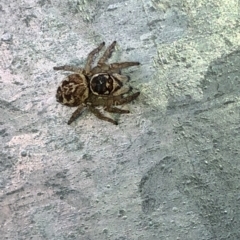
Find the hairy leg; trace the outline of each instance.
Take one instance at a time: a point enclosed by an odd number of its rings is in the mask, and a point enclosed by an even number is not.
[[[112,73],[111,75],[115,78],[119,80],[120,82],[124,83],[129,81],[130,79],[130,77],[125,75],[122,75],[118,73]]]
[[[119,89],[113,92],[112,95],[114,96],[118,96],[126,93],[132,90],[132,87],[130,86],[124,85],[126,86],[123,86]]]
[[[137,92],[131,95],[127,95],[129,96],[123,97],[121,98],[117,96],[118,97],[114,97],[117,99],[113,99],[113,103],[117,105],[120,105],[128,103],[136,99],[140,94],[140,92]]]
[[[117,63],[107,64],[103,62],[102,63],[98,62],[97,66],[93,68],[91,72],[92,72],[93,75],[99,73],[103,73],[103,72],[111,74],[121,74],[121,69],[126,68],[133,66],[137,66],[141,64],[138,62],[127,62]]]
[[[118,84],[118,85],[122,86],[117,90],[116,90],[112,93],[114,97],[115,96],[121,95],[128,92],[132,90],[132,87],[128,85],[123,85],[128,81],[129,81],[130,78],[128,76],[117,74],[119,73],[112,73],[111,75],[115,80],[120,81],[122,85]]]
[[[114,41],[106,50],[101,58],[99,59],[98,64],[99,65],[101,65],[102,63],[106,63],[105,62],[111,55],[111,54],[114,50],[116,43],[116,41]]]
[[[105,44],[105,42],[102,42],[99,46],[89,53],[85,66],[85,70],[87,74],[88,73],[91,71],[91,65],[93,61],[94,55],[95,55],[102,49]]]
[[[113,72],[113,73],[117,71],[115,70],[121,70],[119,69],[127,68],[133,66],[137,66],[141,64],[138,62],[123,62],[121,63],[113,63],[109,65],[109,70],[106,72],[110,73]]]
[[[53,67],[54,70],[61,70],[73,72],[78,73],[82,73],[83,69],[75,66],[65,65],[63,66]]]
[[[104,110],[108,112],[117,113],[123,114],[126,113],[130,113],[130,111],[128,110],[120,109],[115,107],[109,106],[111,107],[106,107]]]
[[[84,105],[80,105],[73,113],[69,121],[68,120],[68,125],[69,125],[78,118],[80,114],[81,114],[85,107]]]
[[[102,120],[104,120],[112,123],[116,125],[118,125],[117,121],[114,120],[110,118],[105,116],[97,109],[91,106],[89,106],[89,110],[97,117]]]

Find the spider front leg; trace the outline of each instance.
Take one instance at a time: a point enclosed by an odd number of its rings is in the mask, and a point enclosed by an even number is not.
[[[54,70],[61,70],[73,72],[78,73],[82,73],[83,69],[75,66],[65,65],[63,66],[53,67]]]
[[[105,44],[105,42],[102,42],[98,47],[89,53],[85,66],[85,70],[87,74],[88,73],[91,71],[91,65],[93,61],[94,55],[95,55],[102,49]]]
[[[128,110],[120,109],[115,107],[109,106],[111,107],[107,107],[103,109],[108,112],[115,113],[123,114],[130,113],[130,111]]]
[[[118,122],[110,118],[105,116],[97,109],[90,105],[88,106],[90,111],[97,117],[102,120],[103,120],[113,123],[114,125],[118,125]]]
[[[106,72],[111,73],[117,72],[115,71],[117,70],[121,70],[119,69],[127,68],[133,66],[137,66],[141,64],[138,62],[123,62],[121,63],[113,63],[109,65],[109,70]]]
[[[127,93],[132,90],[132,87],[130,86],[125,85],[127,86],[123,86],[119,89],[115,91],[114,91],[112,95],[115,96],[121,95]]]
[[[127,95],[129,96],[124,97],[118,96],[114,98],[116,99],[113,99],[113,104],[118,105],[122,105],[130,102],[136,99],[140,94],[140,92],[137,92],[131,95]]]
[[[106,50],[103,55],[99,60],[97,65],[101,65],[101,64],[105,63],[105,61],[109,58],[110,58],[111,55],[114,50],[114,49],[116,45],[116,41],[114,41]]]
[[[69,125],[79,117],[79,116],[82,112],[86,106],[84,105],[80,105],[73,113],[71,117],[68,122],[68,126]]]

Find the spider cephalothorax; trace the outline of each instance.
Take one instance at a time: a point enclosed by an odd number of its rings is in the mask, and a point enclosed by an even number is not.
[[[105,43],[100,44],[98,48],[94,49],[88,56],[86,64],[84,69],[66,65],[58,67],[54,67],[55,70],[60,70],[71,71],[75,73],[64,78],[61,85],[58,87],[56,95],[57,101],[67,106],[73,107],[78,106],[78,109],[73,114],[68,123],[69,124],[74,121],[84,108],[88,107],[95,115],[101,119],[117,124],[115,120],[105,116],[97,109],[94,107],[103,106],[105,111],[119,113],[129,113],[129,111],[116,108],[114,105],[121,105],[132,101],[140,94],[139,92],[125,96],[123,95],[133,89],[125,83],[130,79],[126,76],[120,74],[121,69],[136,65],[139,65],[139,62],[127,62],[108,64],[105,63],[110,56],[116,44],[115,40],[107,49],[98,62],[96,67],[90,68],[95,54],[99,52],[105,44]]]
[[[109,73],[98,73],[100,74],[96,74],[91,78],[90,83],[90,90],[96,95],[111,95],[111,94],[115,96],[128,92],[132,88],[129,86],[123,84],[129,80],[128,76],[121,75],[117,73],[107,74]]]

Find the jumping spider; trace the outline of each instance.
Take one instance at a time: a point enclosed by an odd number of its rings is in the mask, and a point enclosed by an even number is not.
[[[105,111],[115,113],[129,113],[129,110],[125,110],[117,108],[115,106],[131,102],[139,96],[140,92],[138,92],[125,96],[123,94],[130,92],[131,87],[125,84],[128,80],[128,77],[121,74],[120,70],[131,66],[135,66],[141,64],[138,62],[127,62],[107,64],[105,62],[111,55],[117,42],[115,40],[106,50],[103,55],[99,60],[96,67],[91,67],[94,57],[103,47],[105,43],[101,43],[98,47],[89,53],[84,69],[73,66],[66,65],[52,68],[55,70],[62,70],[74,72],[74,73],[64,78],[57,90],[56,97],[57,101],[64,105],[71,107],[78,107],[73,113],[67,124],[71,124],[81,113],[86,107],[96,116],[100,119],[110,122],[117,125],[117,121],[105,116],[95,107],[103,106]]]

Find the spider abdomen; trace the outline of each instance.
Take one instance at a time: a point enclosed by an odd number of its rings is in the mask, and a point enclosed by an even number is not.
[[[57,90],[56,97],[57,101],[63,104],[63,105],[72,106],[72,107],[77,106],[84,102],[88,97],[89,93],[89,89],[87,83],[86,77],[82,74],[71,74],[64,79],[61,84],[58,88]]]

